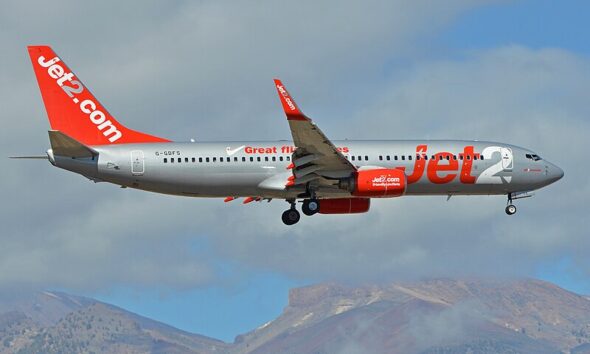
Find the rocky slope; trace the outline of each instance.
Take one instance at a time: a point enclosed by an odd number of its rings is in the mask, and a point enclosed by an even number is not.
[[[590,341],[590,301],[586,298],[569,292],[549,283],[535,280],[504,281],[496,280],[443,280],[426,281],[351,288],[332,284],[323,284],[291,290],[288,306],[280,317],[256,330],[238,337],[232,350],[239,353],[271,353],[282,352],[305,353],[362,352],[397,353],[565,353]]]
[[[52,292],[28,294],[9,301],[0,297],[0,353],[229,353],[348,353],[533,353],[537,354],[552,353],[590,354],[590,300],[543,281],[533,280],[461,280],[439,279],[426,281],[357,287],[348,287],[335,284],[321,284],[291,290],[287,307],[278,318],[248,333],[239,336],[231,344],[195,334],[191,334],[95,300]]]
[[[158,322],[139,316],[116,307],[90,299],[52,292],[42,292],[14,298],[8,302],[13,309],[0,314],[0,354],[23,354],[42,353],[46,354],[97,353],[179,353],[226,353],[229,346],[223,342],[203,336],[185,332]],[[6,310],[9,305],[3,304],[1,308]]]

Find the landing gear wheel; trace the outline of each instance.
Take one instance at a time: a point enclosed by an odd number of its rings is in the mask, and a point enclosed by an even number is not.
[[[292,225],[296,224],[299,220],[300,218],[300,214],[296,209],[292,208],[287,210],[282,214],[282,220],[284,224],[288,225]]]
[[[517,210],[516,206],[509,204],[506,208],[505,210],[506,214],[511,215],[515,214]]]
[[[319,201],[316,199],[305,199],[302,206],[302,211],[305,215],[310,216],[311,216],[319,212]]]

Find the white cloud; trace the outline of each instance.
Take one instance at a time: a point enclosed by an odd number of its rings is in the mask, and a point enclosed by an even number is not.
[[[178,2],[171,6],[144,2],[142,6],[108,3],[81,5],[74,1],[54,2],[44,8],[9,1],[0,17],[3,44],[0,98],[5,125],[0,134],[0,147],[8,154],[34,154],[47,149],[45,114],[25,49],[27,43],[50,43],[117,118],[133,128],[177,139],[289,138],[270,80],[274,75],[283,76],[300,102],[330,136],[358,138],[453,137],[497,139],[531,147],[566,169],[566,178],[531,201],[523,201],[517,217],[506,219],[501,198],[406,199],[377,201],[369,214],[357,216],[317,216],[289,229],[279,222],[284,203],[245,205],[162,196],[88,183],[78,176],[54,169],[39,161],[6,161],[0,177],[3,192],[1,208],[0,286],[18,285],[74,287],[93,290],[118,284],[188,288],[215,281],[217,263],[227,261],[242,267],[261,267],[308,279],[378,280],[387,278],[465,274],[527,274],[539,260],[566,254],[579,255],[589,246],[584,234],[589,185],[574,156],[584,149],[586,126],[589,60],[561,51],[510,47],[468,54],[461,60],[434,60],[415,54],[420,42],[469,9],[487,2],[462,1],[440,2],[374,1],[358,5],[336,1],[291,3],[269,1],[257,7],[236,2]],[[417,64],[403,74],[399,67],[391,77],[382,77],[383,68],[394,58],[416,58]],[[365,130],[354,129],[362,120]]]
[[[433,138],[475,138],[502,141],[530,147],[565,169],[566,179],[538,192],[535,198],[516,202],[521,209],[515,217],[508,217],[503,213],[504,197],[456,197],[447,202],[442,198],[412,197],[376,202],[368,215],[344,217],[322,216],[304,220],[301,225],[277,234],[277,230],[263,225],[242,228],[241,234],[230,236],[237,241],[223,247],[228,257],[238,257],[247,263],[280,270],[296,276],[361,281],[411,277],[478,275],[532,275],[539,263],[574,256],[576,266],[588,270],[590,265],[584,251],[590,248],[586,233],[590,185],[580,160],[585,150],[589,109],[581,92],[590,90],[590,60],[556,49],[532,50],[521,47],[507,47],[468,54],[464,59],[456,61],[434,61],[417,64],[404,80],[392,82],[367,106],[348,121],[362,121],[366,129],[354,132],[362,138],[403,138],[429,135]],[[221,235],[217,240],[220,246],[228,241]]]

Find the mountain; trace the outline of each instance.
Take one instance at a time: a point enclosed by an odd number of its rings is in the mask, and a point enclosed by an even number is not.
[[[590,299],[538,280],[465,280],[437,279],[425,281],[351,287],[335,284],[321,284],[290,290],[288,305],[278,318],[236,338],[235,343],[226,343],[207,337],[186,332],[92,299],[55,292],[31,293],[16,297],[0,296],[0,353],[199,353],[225,353],[230,354],[253,353],[402,353],[406,354],[505,353],[557,353],[590,354]]]
[[[440,279],[409,283],[397,283],[379,286],[347,287],[335,284],[322,284],[291,290],[289,304],[277,319],[237,338],[233,348],[235,353],[371,353],[557,353],[584,349],[583,345],[590,342],[590,301],[586,298],[567,291],[549,283],[537,280],[461,280]]]
[[[5,312],[0,314],[0,354],[24,354],[121,353],[179,353],[226,353],[229,346],[221,341],[199,335],[189,333],[92,299],[55,292],[40,292],[12,297],[0,306]]]

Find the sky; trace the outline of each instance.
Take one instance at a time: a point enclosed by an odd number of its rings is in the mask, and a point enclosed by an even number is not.
[[[279,216],[286,206],[283,202],[240,204],[153,194],[90,181],[42,162],[6,160],[0,172],[0,241],[0,289],[54,289],[90,296],[189,331],[228,341],[278,316],[286,305],[289,288],[320,282],[339,282],[352,285],[442,277],[540,277],[579,293],[590,293],[589,180],[590,168],[580,163],[590,131],[588,96],[590,89],[590,30],[586,24],[590,3],[583,1],[450,0],[446,1],[261,1],[257,2],[203,1],[84,2],[61,0],[46,2],[3,1],[0,16],[0,113],[4,127],[0,131],[0,147],[6,156],[43,154],[48,147],[48,123],[25,46],[48,43],[117,119],[133,129],[176,140],[289,140],[290,134],[271,80],[280,76],[300,106],[333,139],[474,139],[506,142],[530,148],[565,170],[564,179],[538,192],[534,198],[517,201],[518,213],[509,219],[504,213],[505,197],[419,197],[376,201],[367,215],[308,217],[294,227],[284,227]]]

